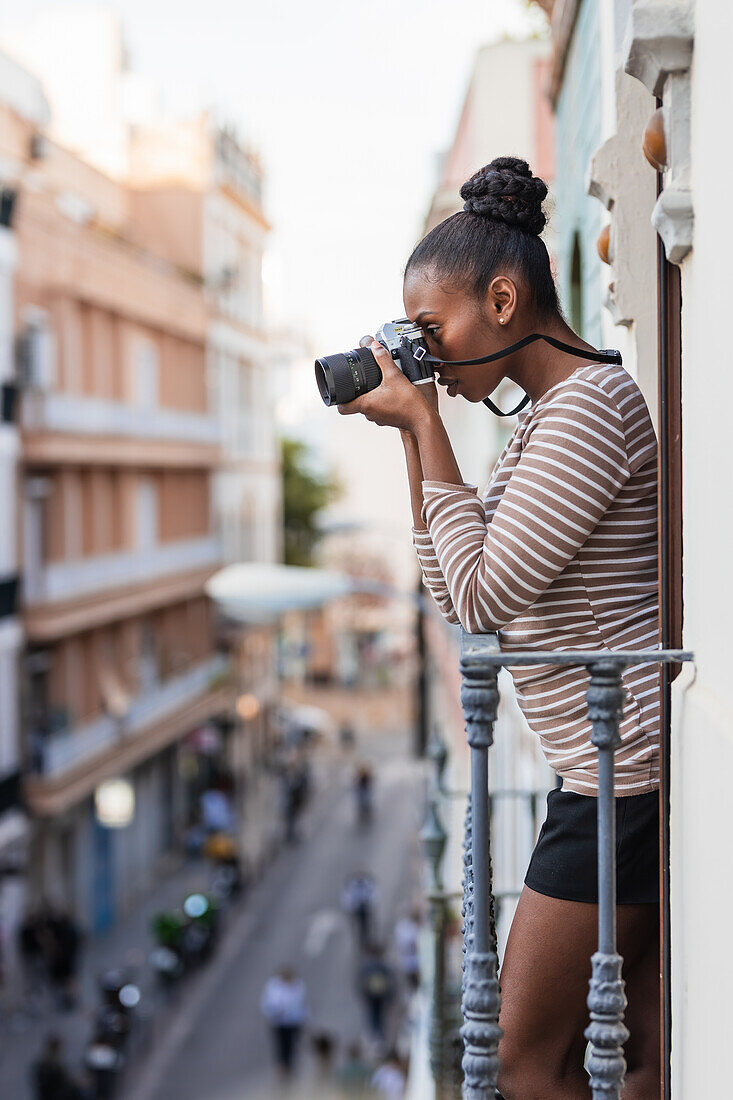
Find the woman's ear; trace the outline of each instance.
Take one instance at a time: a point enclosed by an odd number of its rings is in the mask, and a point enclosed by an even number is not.
[[[489,317],[503,325],[507,325],[510,321],[516,310],[518,298],[517,287],[513,280],[507,276],[501,275],[493,279],[487,291],[487,303]]]

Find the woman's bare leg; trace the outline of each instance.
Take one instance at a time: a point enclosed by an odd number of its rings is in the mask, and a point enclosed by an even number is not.
[[[500,1022],[505,1034],[500,1046],[500,1092],[508,1100],[588,1100],[590,1087],[583,1063],[586,1042],[583,1033],[588,1023],[587,998],[591,956],[597,948],[597,906],[546,897],[524,887],[510,933],[501,974],[502,1006]],[[659,1079],[658,1058],[652,1050],[658,1039],[659,990],[658,979],[658,908],[652,905],[618,907],[618,949],[624,958],[629,1002],[626,1024],[634,1033],[628,1044],[629,1072],[624,1100],[651,1100],[650,1080]]]

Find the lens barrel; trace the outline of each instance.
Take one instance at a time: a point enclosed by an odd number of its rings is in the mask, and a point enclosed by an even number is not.
[[[361,347],[345,353],[338,353],[320,358],[315,361],[315,373],[319,391],[326,406],[345,404],[376,388],[382,382],[382,373],[373,354],[369,348]]]

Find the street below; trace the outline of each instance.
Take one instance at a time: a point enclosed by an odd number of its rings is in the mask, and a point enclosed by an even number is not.
[[[422,770],[409,755],[409,738],[373,734],[357,746],[358,758],[371,760],[375,776],[375,813],[369,826],[357,826],[351,782],[353,767],[349,757],[320,766],[319,789],[296,844],[282,850],[236,914],[213,962],[182,991],[179,1008],[153,1044],[141,1072],[129,1074],[123,1100],[255,1100],[276,1095],[270,1035],[258,1008],[264,983],[283,965],[291,965],[305,981],[309,1008],[308,1023],[302,1039],[295,1095],[307,1096],[316,1071],[309,1037],[325,1033],[334,1037],[336,1062],[354,1039],[370,1050],[364,1013],[354,985],[360,958],[355,932],[341,906],[341,895],[346,878],[357,871],[370,871],[378,885],[376,933],[393,961],[393,931],[396,920],[420,898],[419,831],[421,814]],[[404,996],[402,990],[387,1030],[392,1040],[404,1025]]]

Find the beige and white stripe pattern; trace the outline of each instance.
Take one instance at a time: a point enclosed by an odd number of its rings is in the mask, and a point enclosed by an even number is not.
[[[653,648],[658,644],[657,489],[657,444],[645,401],[632,377],[620,366],[585,365],[545,394],[520,422],[497,463],[482,503],[475,487],[424,481],[423,531],[412,531],[426,584],[445,618],[473,632],[499,631],[503,650],[603,650]],[[592,745],[585,696],[588,679],[585,669],[561,669],[546,665],[531,669],[510,667],[521,708],[565,789],[592,796],[597,792],[597,757]],[[616,796],[645,793],[658,787],[659,693],[656,666],[630,668],[624,675],[626,694],[616,768]]]

